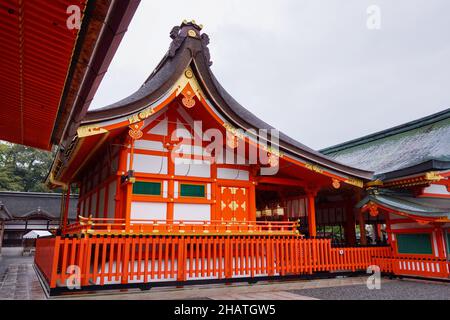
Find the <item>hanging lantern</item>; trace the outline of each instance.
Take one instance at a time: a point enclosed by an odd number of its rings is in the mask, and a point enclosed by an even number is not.
[[[262,215],[262,211],[261,210],[257,210],[256,213],[256,218],[260,218]]]
[[[268,208],[268,206],[266,206],[266,208],[262,211],[262,215],[265,216],[271,216],[272,214],[272,210]]]
[[[275,155],[269,152],[267,154],[268,158],[268,162],[271,167],[275,167],[279,165],[279,160],[278,156]]]

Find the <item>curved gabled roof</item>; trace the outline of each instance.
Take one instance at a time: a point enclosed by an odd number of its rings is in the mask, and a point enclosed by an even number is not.
[[[140,111],[162,98],[174,85],[188,67],[192,69],[208,100],[226,120],[238,128],[246,129],[274,129],[273,127],[257,117],[237,102],[219,83],[210,68],[211,63],[208,46],[209,36],[200,32],[201,27],[191,22],[183,22],[180,27],[174,27],[170,33],[172,40],[168,51],[151,75],[137,91],[124,99],[105,107],[89,111],[82,122],[82,126],[122,118]],[[371,171],[361,170],[338,162],[302,144],[296,140],[280,132],[280,146],[282,151],[292,155],[312,162],[338,173],[368,180],[374,175]]]

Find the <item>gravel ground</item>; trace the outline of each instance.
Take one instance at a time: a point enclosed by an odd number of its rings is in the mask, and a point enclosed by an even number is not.
[[[291,292],[320,299],[329,300],[450,300],[450,284],[438,282],[424,281],[419,281],[407,279],[400,280],[382,281],[380,289],[369,290],[366,285],[357,285],[336,287],[296,290],[291,290]]]

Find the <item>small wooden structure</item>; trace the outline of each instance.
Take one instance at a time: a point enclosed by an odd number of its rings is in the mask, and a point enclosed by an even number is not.
[[[47,237],[52,236],[52,233],[48,231],[44,230],[31,230],[23,236],[23,248],[22,255],[30,255],[34,254],[36,245],[36,240],[41,237]]]

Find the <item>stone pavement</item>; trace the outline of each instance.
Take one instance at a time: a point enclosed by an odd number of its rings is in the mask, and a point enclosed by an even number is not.
[[[40,284],[33,267],[33,257],[21,257],[19,248],[2,248],[2,256],[0,256],[0,300],[10,299],[19,300],[37,300],[46,298],[45,294]]]
[[[348,278],[343,278],[308,280],[270,281],[259,282],[255,284],[241,283],[235,283],[227,285],[223,284],[193,285],[180,288],[170,287],[165,287],[153,288],[148,291],[141,291],[136,289],[130,290],[118,290],[106,292],[99,292],[95,294],[89,294],[73,296],[64,296],[56,297],[55,299],[89,299],[99,300],[106,299],[129,300],[145,300],[174,299],[187,300],[191,299],[218,300],[294,300],[316,300],[316,298],[306,296],[300,293],[293,292],[292,290],[297,290],[319,288],[326,288],[332,286],[365,285],[366,277],[350,277]]]

